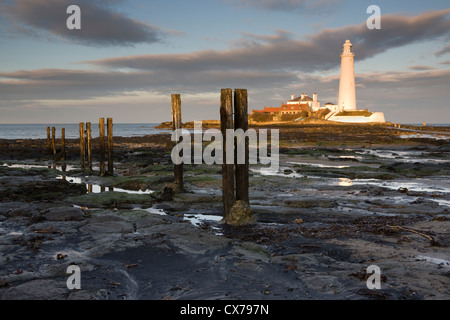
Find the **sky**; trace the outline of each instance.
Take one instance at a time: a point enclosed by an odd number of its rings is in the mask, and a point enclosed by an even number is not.
[[[355,56],[357,108],[384,112],[386,120],[395,123],[450,123],[450,3],[446,0],[413,1],[401,0],[346,1],[342,0],[164,0],[0,0],[0,124],[96,122],[100,117],[112,117],[115,123],[157,123],[171,120],[171,94],[182,94],[182,121],[219,119],[220,92],[222,88],[248,89],[249,109],[261,109],[265,106],[278,107],[293,95],[317,93],[321,103],[337,103],[339,87],[340,55],[345,39],[351,39]],[[73,14],[66,9],[71,5],[77,5],[81,10],[81,29],[68,29],[67,22]],[[367,21],[374,12],[366,12],[370,5],[377,5],[381,10],[380,29],[368,29]]]

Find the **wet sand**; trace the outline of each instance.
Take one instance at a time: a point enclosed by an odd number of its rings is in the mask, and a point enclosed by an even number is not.
[[[384,126],[334,125],[311,124],[300,127],[291,125],[280,127],[280,171],[272,172],[262,165],[250,165],[250,201],[257,223],[246,227],[231,227],[220,223],[222,212],[220,166],[195,165],[185,166],[186,193],[165,195],[162,188],[173,181],[170,136],[166,134],[132,138],[115,137],[115,177],[99,177],[97,168],[91,173],[83,173],[78,167],[77,140],[68,141],[65,173],[60,162],[45,154],[45,140],[0,140],[0,297],[5,300],[20,299],[196,299],[284,300],[377,299],[449,299],[450,269],[450,181],[450,140],[442,138],[449,132],[447,128],[408,128],[425,134]],[[74,263],[81,269],[81,290],[68,290],[66,268]],[[377,265],[381,271],[381,290],[372,290],[367,287],[367,267]]]

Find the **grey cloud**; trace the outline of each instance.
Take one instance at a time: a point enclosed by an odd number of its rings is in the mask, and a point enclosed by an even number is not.
[[[112,58],[84,62],[111,68],[129,68],[139,70],[162,70],[170,72],[196,72],[204,70],[271,70],[301,71],[305,72],[329,70],[339,66],[341,46],[347,38],[351,38],[359,62],[393,48],[421,41],[439,38],[449,34],[450,26],[450,19],[446,16],[450,14],[450,9],[430,12],[413,17],[390,15],[382,16],[382,30],[369,30],[365,24],[348,26],[336,29],[325,29],[315,34],[301,40],[293,39],[293,35],[286,31],[278,30],[276,34],[271,36],[262,36],[242,33],[243,38],[234,42],[231,48],[222,51],[206,50],[183,54],[155,55],[146,55]]]
[[[269,88],[295,82],[297,78],[295,74],[273,72],[243,71],[239,72],[233,71],[226,72],[222,71],[204,71],[193,74],[185,73],[156,73],[152,71],[140,72],[113,72],[79,71],[55,69],[43,69],[30,71],[20,71],[5,73],[0,73],[0,95],[2,99],[11,101],[20,100],[68,100],[85,99],[104,96],[109,96],[129,91],[149,90],[160,93],[167,94],[171,91],[177,91],[181,93],[191,93],[214,92],[223,87],[247,87],[251,85],[260,88]]]
[[[440,50],[435,53],[436,56],[439,57],[445,54],[450,53],[450,45],[447,45],[447,46]]]
[[[307,12],[305,13],[317,12],[325,10],[330,10],[335,7],[339,0],[274,0],[223,0],[228,3],[234,6],[243,7],[257,8],[266,10],[270,10],[290,12]]]
[[[349,38],[352,42],[358,60],[369,58],[392,48],[399,47],[421,41],[436,39],[450,34],[450,20],[448,16],[450,13],[450,9],[428,12],[412,17],[389,14],[381,16],[381,29],[377,30],[368,30],[366,23],[356,26],[349,26],[330,30],[326,29],[311,37],[310,42],[314,43],[317,48],[332,48],[342,45],[342,39]]]
[[[211,104],[199,107],[196,101],[187,106],[187,115],[191,119],[216,113],[221,88],[229,87],[233,88],[242,87],[249,89],[249,97],[250,109],[260,108],[265,105],[279,106],[280,102],[288,98],[291,93],[304,92],[308,93],[317,92],[321,102],[336,102],[339,80],[339,76],[323,76],[304,74],[300,77],[292,73],[284,73],[249,71],[203,71],[192,74],[183,72],[178,74],[153,72],[103,72],[49,69],[0,73],[0,108],[16,104],[25,105],[32,105],[48,100],[74,100],[72,105],[76,105],[76,100],[87,100],[97,97],[113,97],[140,91],[153,92],[167,97],[170,102],[170,93],[188,94],[217,93],[217,105]],[[433,70],[427,71],[402,72],[397,71],[357,74],[356,78],[358,103],[360,107],[386,112],[386,116],[400,109],[404,112],[422,105],[432,103],[436,111],[441,110],[437,119],[445,118],[448,114],[447,102],[450,97],[447,85],[450,81],[450,70]],[[419,111],[425,119],[427,107]],[[420,114],[408,113],[412,120]],[[392,109],[393,103],[399,106]],[[403,117],[401,121],[407,121]]]
[[[127,17],[113,10],[113,5],[121,1],[118,0],[103,0],[99,1],[79,0],[75,1],[67,0],[15,0],[4,4],[0,10],[0,18],[9,22],[10,28],[15,32],[45,38],[62,38],[67,41],[94,46],[114,45],[127,46],[142,43],[152,43],[160,41],[164,33],[156,27]],[[79,5],[81,12],[81,30],[69,30],[65,24],[70,15],[66,13],[67,7],[73,4]]]
[[[142,90],[168,94],[175,92],[186,93],[219,92],[220,88],[229,87],[244,87],[259,93],[251,99],[258,104],[272,99],[273,92],[288,96],[293,88],[316,91],[321,95],[328,93],[333,94],[337,92],[339,77],[335,76],[324,77],[305,74],[299,77],[291,73],[275,73],[251,71],[231,71],[227,72],[219,71],[209,71],[199,72],[195,74],[181,73],[177,75],[171,74],[160,74],[149,71],[145,72],[103,72],[50,69],[29,71],[20,71],[8,73],[0,73],[0,95],[4,101],[51,100],[70,100],[85,99]],[[450,82],[450,70],[433,70],[431,71],[399,72],[398,71],[357,74],[356,81],[358,85],[357,93],[358,99],[363,95],[380,90],[386,93],[391,92],[395,93],[399,90],[410,90],[415,94],[425,96],[425,92],[440,92],[438,96],[450,97],[447,88],[446,84]]]
[[[357,76],[356,81],[362,82],[369,88],[376,86],[386,88],[390,87],[395,89],[402,88],[417,88],[421,87],[425,90],[429,90],[433,87],[442,88],[443,90],[441,95],[446,96],[450,96],[447,88],[450,81],[450,70],[430,70],[432,71],[402,72],[395,72],[381,73],[381,72],[366,74]]]
[[[433,70],[436,68],[429,66],[422,65],[418,65],[416,66],[410,66],[409,69],[413,70],[422,71]]]

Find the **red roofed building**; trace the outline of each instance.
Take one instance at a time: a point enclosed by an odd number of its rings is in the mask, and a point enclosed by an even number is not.
[[[281,108],[279,107],[264,107],[264,109],[262,110],[252,110],[252,113],[266,113],[274,115],[278,114],[281,110]]]
[[[264,114],[273,116],[273,121],[280,121],[280,120],[294,117],[298,114],[298,117],[307,117],[311,116],[312,112],[320,110],[320,103],[317,98],[317,94],[315,92],[312,98],[306,94],[302,94],[297,98],[293,95],[291,95],[291,100],[287,101],[286,103],[282,102],[280,107],[265,107],[261,110],[252,110],[250,115],[256,115],[257,114],[262,116]]]

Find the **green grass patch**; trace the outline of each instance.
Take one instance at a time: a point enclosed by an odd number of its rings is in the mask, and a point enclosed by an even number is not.
[[[360,116],[369,117],[374,113],[367,111],[369,110],[357,110],[355,111],[342,111],[335,115],[336,116]]]

